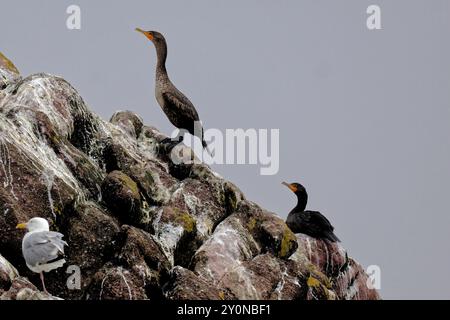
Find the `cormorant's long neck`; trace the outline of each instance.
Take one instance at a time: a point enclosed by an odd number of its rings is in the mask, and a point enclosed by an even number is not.
[[[160,42],[156,47],[157,55],[157,59],[156,74],[158,78],[163,77],[168,77],[165,64],[166,64],[167,54],[167,46],[165,40],[164,42]]]
[[[308,196],[303,194],[301,195],[297,195],[297,200],[298,198],[297,206],[293,209],[297,212],[301,212],[305,211],[308,199]]]

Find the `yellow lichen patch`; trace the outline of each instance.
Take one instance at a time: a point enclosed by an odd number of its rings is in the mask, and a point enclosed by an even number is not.
[[[142,203],[142,208],[143,210],[147,210],[149,209],[149,205],[145,199],[144,195],[141,193],[140,192],[141,196],[142,200],[143,198]]]
[[[0,52],[0,66],[6,67],[9,71],[14,73],[19,74],[19,72],[15,65],[7,58]]]
[[[307,282],[307,286],[318,294],[318,298],[323,299],[323,298],[327,300],[334,300],[335,296],[333,292],[329,290],[328,289],[320,280],[310,275],[308,278]]]
[[[311,276],[310,275],[307,281],[307,286],[311,288],[315,288],[320,287],[321,283],[319,280]]]
[[[279,255],[282,259],[283,258],[287,257],[290,252],[292,248],[292,244],[295,243],[296,238],[292,231],[288,228],[286,227],[283,233],[280,249]]]
[[[62,211],[59,205],[55,204],[53,209],[54,213],[58,215],[62,214]]]
[[[253,216],[252,219],[251,217],[247,224],[248,229],[251,231],[253,231],[255,229],[257,221]]]
[[[228,181],[226,181],[223,186],[223,195],[224,201],[222,201],[226,204],[227,208],[230,212],[234,212],[236,209],[239,202],[245,198],[234,184]]]
[[[177,208],[174,208],[174,212],[175,210],[177,214],[175,221],[181,224],[186,232],[190,233],[193,232],[196,226],[196,222],[195,221],[189,213],[185,212],[179,212],[181,211]]]
[[[145,177],[150,184],[154,184],[155,183],[155,179],[150,171],[146,171],[145,173]]]
[[[52,143],[56,145],[59,145],[61,141],[55,134],[54,136],[50,136],[52,137],[50,138]]]
[[[313,277],[317,279],[328,289],[332,287],[332,284],[328,277],[317,268],[314,264],[310,263],[307,267],[307,268],[310,273],[310,277]]]
[[[133,196],[137,197],[139,196],[139,192],[138,187],[135,181],[133,181],[130,177],[125,174],[122,173],[116,176],[122,183],[122,184],[130,189],[133,195]]]
[[[222,291],[220,291],[219,296],[220,301],[221,300],[225,300],[225,293]]]

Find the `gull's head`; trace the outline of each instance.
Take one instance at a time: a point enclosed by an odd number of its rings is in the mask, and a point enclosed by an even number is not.
[[[34,217],[27,222],[25,223],[21,223],[16,226],[17,229],[26,229],[30,232],[43,231],[49,231],[49,225],[47,220],[42,218],[36,217]]]

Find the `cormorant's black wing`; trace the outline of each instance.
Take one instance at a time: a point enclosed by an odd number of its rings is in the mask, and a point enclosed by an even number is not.
[[[334,233],[334,228],[331,224],[328,219],[319,212],[315,211],[305,211],[303,215],[304,222],[307,228],[311,233],[317,237],[327,239],[332,242],[340,242],[340,240]]]
[[[327,230],[332,231],[335,229],[334,228],[327,218],[319,212],[317,211],[306,211],[302,214],[306,222],[311,225],[319,226],[322,230]]]
[[[197,112],[195,108],[189,100],[189,99],[185,97],[179,90],[176,94],[169,92],[162,92],[162,96],[165,101],[174,108],[177,114],[175,116],[191,121],[199,121],[199,117]]]
[[[178,128],[188,130],[190,134],[195,135],[202,141],[203,148],[207,150],[210,155],[211,153],[209,149],[208,149],[206,141],[204,139],[204,133],[202,125],[199,120],[199,116],[195,108],[186,96],[183,95],[180,91],[173,87],[174,93],[169,91],[162,93],[162,97],[167,105],[163,109],[170,121],[174,125]]]

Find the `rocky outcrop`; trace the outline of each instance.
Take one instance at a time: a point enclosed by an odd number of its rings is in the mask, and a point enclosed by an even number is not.
[[[41,292],[28,280],[26,278],[20,277],[18,272],[4,257],[0,255],[0,300],[60,300],[60,298],[52,296],[48,294]]]
[[[56,299],[39,291],[40,279],[25,266],[21,252],[22,232],[15,230],[15,225],[37,215],[49,219],[52,229],[64,233],[69,246],[66,253],[66,266],[46,274],[47,288],[55,296],[65,299],[378,299],[377,292],[367,287],[367,276],[361,266],[351,259],[339,244],[331,244],[293,233],[277,215],[267,211],[247,199],[235,185],[221,177],[207,166],[197,162],[174,163],[168,156],[173,147],[161,142],[166,137],[155,128],[145,125],[140,117],[128,111],[116,112],[108,123],[89,110],[77,91],[63,79],[45,73],[22,78],[9,60],[0,55],[0,231],[0,299]],[[81,271],[80,288],[67,287],[67,279],[72,275],[67,266],[75,266]],[[186,146],[180,158],[194,154]]]

